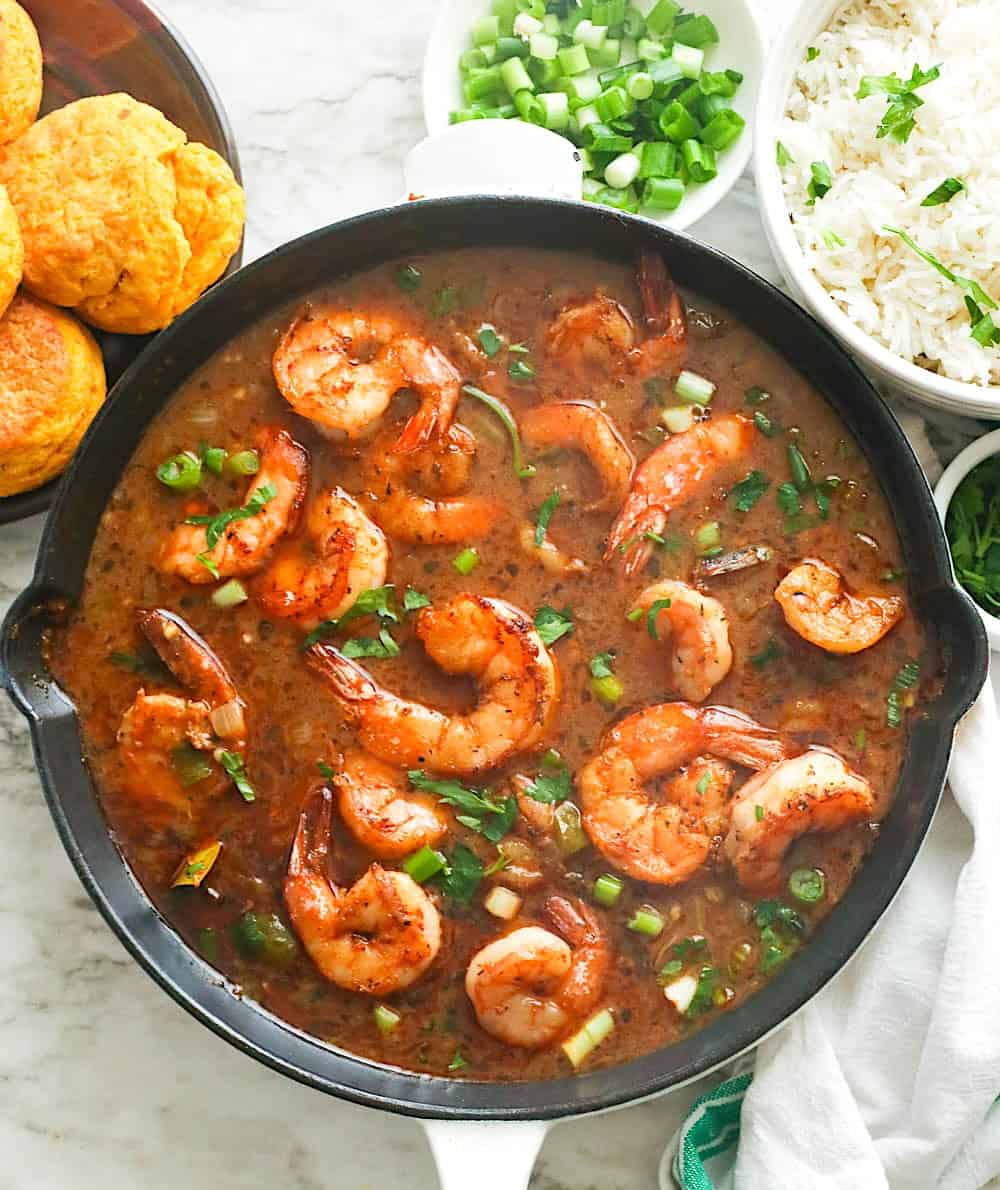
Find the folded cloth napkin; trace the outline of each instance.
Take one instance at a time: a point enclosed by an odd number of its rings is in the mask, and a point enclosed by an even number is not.
[[[995,766],[1000,727],[994,686],[990,681],[958,729],[947,790],[926,842],[898,896],[858,956],[816,999],[756,1051],[753,1073],[730,1077],[697,1100],[664,1157],[662,1185],[672,1179],[684,1190],[973,1190],[1000,1176],[1000,1011],[997,998],[1000,975],[1000,800]]]

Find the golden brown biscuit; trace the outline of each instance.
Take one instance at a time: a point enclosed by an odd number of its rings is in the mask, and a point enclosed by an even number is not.
[[[23,245],[16,213],[4,188],[0,185],[0,315],[4,312],[10,304],[20,283],[23,269]]]
[[[156,110],[122,93],[81,99],[42,118],[0,158],[0,181],[6,185],[20,221],[25,253],[24,284],[40,297],[57,304],[74,307],[88,322],[114,332],[143,333],[164,327],[222,273],[241,239],[244,213],[243,193],[226,162],[206,146],[186,143],[186,135]]]
[[[21,291],[0,320],[0,496],[7,496],[39,486],[62,471],[107,393],[102,354],[90,332],[71,315]]]
[[[15,0],[0,0],[0,144],[6,143],[21,135],[35,121],[41,101],[43,85],[42,55],[38,36],[31,18]]]

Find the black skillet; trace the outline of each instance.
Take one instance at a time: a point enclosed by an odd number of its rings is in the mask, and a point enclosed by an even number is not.
[[[244,1052],[311,1086],[365,1105],[437,1120],[521,1121],[548,1120],[618,1106],[679,1085],[750,1048],[814,996],[853,955],[893,899],[921,844],[942,792],[956,723],[985,681],[988,651],[983,626],[971,601],[954,583],[946,544],[926,481],[903,433],[870,383],[828,332],[768,283],[720,253],[644,221],[585,204],[505,197],[464,197],[414,203],[354,218],[293,241],[226,280],[159,336],[126,373],[78,451],[47,520],[32,586],[15,601],[3,629],[2,658],[11,697],[29,720],[40,777],[61,838],[87,890],[128,950],[177,1002]],[[642,242],[662,248],[677,282],[723,304],[794,365],[837,410],[868,457],[896,516],[916,612],[932,625],[943,653],[944,679],[941,694],[913,721],[896,797],[869,860],[808,945],[769,986],[688,1039],[615,1068],[549,1081],[505,1085],[417,1075],[353,1056],[298,1032],[232,991],[159,916],[111,840],[87,770],[81,760],[78,724],[70,699],[46,676],[41,647],[49,600],[76,600],[101,511],[149,423],[203,361],[269,311],[294,297],[387,259],[463,246],[521,246],[575,250],[617,261],[633,261]]]

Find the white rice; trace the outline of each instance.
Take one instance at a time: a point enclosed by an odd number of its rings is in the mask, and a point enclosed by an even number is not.
[[[980,384],[1000,384],[1000,347],[981,347],[972,337],[962,289],[946,280],[896,237],[882,231],[885,225],[901,228],[958,275],[976,280],[994,299],[1000,301],[1000,0],[847,0],[814,43],[820,54],[799,67],[778,137],[796,161],[783,169],[786,199],[805,258],[819,280],[854,323],[898,355],[954,379]],[[906,144],[875,135],[889,100],[880,94],[858,102],[854,97],[863,76],[895,74],[908,79],[914,67],[941,66],[941,77],[918,90],[925,104],[916,111],[916,126]],[[831,190],[813,206],[807,205],[811,162],[827,162],[835,178]],[[960,178],[968,188],[945,204],[924,209],[919,203],[948,176]]]

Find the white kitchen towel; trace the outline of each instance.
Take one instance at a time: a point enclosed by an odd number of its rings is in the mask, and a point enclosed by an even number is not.
[[[996,778],[1000,725],[993,686],[989,683],[959,728],[947,792],[922,850],[897,899],[858,956],[822,994],[757,1051],[754,1075],[743,1097],[738,1144],[721,1153],[710,1137],[711,1092],[674,1139],[664,1163],[685,1190],[973,1190],[1000,1176],[1000,930],[1000,781]]]

